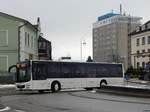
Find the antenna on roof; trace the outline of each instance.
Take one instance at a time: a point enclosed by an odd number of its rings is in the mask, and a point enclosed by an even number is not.
[[[120,15],[122,15],[122,4],[120,4]]]

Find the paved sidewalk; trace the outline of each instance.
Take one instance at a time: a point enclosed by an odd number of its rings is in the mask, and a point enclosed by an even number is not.
[[[143,84],[146,85],[150,85],[150,81],[146,81],[137,79],[135,78],[131,78],[133,79],[129,79],[128,82],[133,83]]]

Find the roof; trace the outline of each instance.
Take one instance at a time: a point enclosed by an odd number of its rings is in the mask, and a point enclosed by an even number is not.
[[[42,41],[43,43],[43,41],[48,43],[52,43],[50,41],[46,39],[41,36],[40,36],[38,40],[38,41]]]
[[[76,61],[70,60],[70,61],[56,60],[31,60],[29,61],[36,62],[52,62],[61,63],[59,62],[66,63],[85,63],[92,64],[90,63],[97,64],[119,64],[120,65],[121,64],[122,66],[122,63],[115,63],[101,62],[86,62]]]
[[[128,35],[134,35],[139,34],[150,31],[150,28],[146,27],[148,26],[149,23],[150,25],[150,20],[148,21],[144,24],[140,26],[136,27],[140,30],[138,31],[135,30]],[[144,27],[146,28],[142,30],[142,27]]]
[[[119,15],[121,14],[116,14],[112,12],[110,13],[108,13],[104,15],[98,17],[98,21],[101,21],[108,18],[118,15]]]
[[[24,19],[11,15],[1,12],[0,11],[0,16],[6,17],[6,18],[10,19],[14,19],[14,20],[26,23],[33,27],[34,29],[38,30],[36,25],[31,24],[30,22]]]

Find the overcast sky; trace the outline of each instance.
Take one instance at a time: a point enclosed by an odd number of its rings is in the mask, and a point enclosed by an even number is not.
[[[0,7],[0,11],[6,13],[25,19],[29,21],[34,24],[36,23],[37,16],[41,18],[41,23],[42,31],[44,35],[44,37],[52,42],[52,48],[53,52],[52,53],[53,59],[57,59],[62,56],[71,56],[73,60],[80,60],[80,59],[81,50],[80,52],[81,45],[80,43],[82,39],[86,41],[86,45],[82,46],[84,59],[86,58],[84,57],[92,56],[92,25],[96,20],[97,22],[97,17],[110,12],[112,10],[119,13],[119,6],[121,2],[123,9],[127,14],[129,14],[133,16],[143,17],[142,23],[147,21],[150,20],[150,12],[149,14],[150,8],[150,0],[1,0]]]

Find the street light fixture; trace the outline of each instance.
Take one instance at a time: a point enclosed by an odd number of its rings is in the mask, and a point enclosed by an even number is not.
[[[81,40],[80,44],[81,44],[80,48],[81,46],[80,50],[81,48],[81,62],[82,60],[82,45],[86,45],[86,44],[85,40]]]

